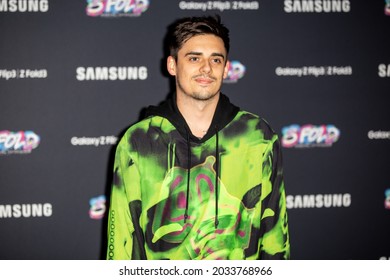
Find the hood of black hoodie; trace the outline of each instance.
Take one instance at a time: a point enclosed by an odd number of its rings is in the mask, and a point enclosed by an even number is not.
[[[191,141],[199,143],[205,142],[232,121],[237,114],[240,108],[232,104],[227,96],[221,93],[210,127],[207,132],[205,136],[200,139],[192,134],[190,129],[181,113],[178,108],[176,102],[176,95],[173,93],[173,97],[168,99],[157,106],[149,106],[146,110],[145,117],[154,116],[159,116],[163,117],[167,119],[175,126],[178,131],[186,140],[189,135]]]

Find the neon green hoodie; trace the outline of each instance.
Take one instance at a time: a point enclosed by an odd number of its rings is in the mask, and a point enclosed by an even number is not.
[[[176,259],[180,260],[197,259],[289,259],[290,249],[280,144],[277,136],[264,120],[253,114],[243,111],[231,104],[227,97],[221,94],[219,101],[210,129],[203,138],[199,139],[192,135],[189,128],[178,110],[174,98],[156,107],[149,107],[146,118],[130,127],[121,139],[117,147],[114,166],[114,177],[111,196],[108,226],[108,242],[107,259]]]

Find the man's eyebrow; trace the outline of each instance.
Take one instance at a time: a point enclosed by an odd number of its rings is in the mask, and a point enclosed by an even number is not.
[[[199,56],[203,54],[204,53],[200,52],[191,51],[187,53],[186,52],[185,57],[193,55]],[[221,53],[212,53],[211,56],[215,56],[222,57],[224,60],[225,58],[225,56]]]
[[[196,52],[193,51],[186,53],[185,56],[196,55],[202,55],[202,53],[200,52]]]

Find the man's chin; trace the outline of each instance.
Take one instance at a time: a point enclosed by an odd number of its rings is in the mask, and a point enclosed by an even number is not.
[[[213,98],[210,96],[193,96],[194,99],[198,101],[207,101]]]
[[[191,96],[196,100],[201,101],[207,101],[211,100],[217,96],[219,94],[217,93],[211,93],[213,94],[207,93],[195,93]]]

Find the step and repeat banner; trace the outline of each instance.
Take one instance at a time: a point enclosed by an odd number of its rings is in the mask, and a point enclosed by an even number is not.
[[[105,258],[107,214],[114,152],[119,138],[128,127],[139,119],[145,107],[158,104],[172,92],[172,81],[166,73],[164,39],[168,27],[174,20],[186,16],[219,14],[231,33],[230,71],[221,89],[235,104],[266,119],[280,136],[283,148],[285,178],[291,242],[291,258],[325,260],[390,259],[390,1],[336,0],[181,1],[170,0],[0,0],[0,259],[45,259],[96,260]]]

